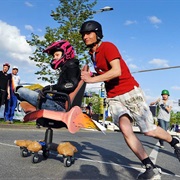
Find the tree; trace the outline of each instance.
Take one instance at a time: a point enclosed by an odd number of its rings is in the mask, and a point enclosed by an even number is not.
[[[180,112],[173,113],[175,112],[171,111],[170,125],[178,123],[176,124],[180,124]]]
[[[171,111],[170,121],[170,125],[177,123],[176,122],[176,113],[173,112],[175,111]]]
[[[41,38],[33,33],[32,34],[32,39],[26,41],[30,44],[28,45],[35,47],[35,51],[33,52],[33,56],[30,56],[30,60],[36,62],[36,66],[40,68],[38,69],[41,69],[34,74],[39,75],[38,79],[52,83],[54,83],[57,79],[57,71],[52,71],[49,65],[50,61],[52,57],[50,57],[42,52],[45,48],[53,42],[59,40],[59,39],[63,39],[67,40],[72,44],[76,51],[76,54],[78,54],[78,59],[80,60],[80,64],[86,64],[88,61],[88,55],[86,49],[86,48],[79,33],[79,30],[82,23],[88,19],[92,19],[94,11],[91,9],[96,5],[97,1],[98,0],[95,0],[91,3],[87,3],[90,1],[88,0],[59,0],[59,5],[56,9],[51,11],[51,14],[54,20],[57,21],[58,27],[56,28],[46,27],[46,32],[44,36],[44,39],[39,39]]]
[[[176,115],[176,123],[179,124],[180,124],[180,112],[177,112]]]
[[[99,108],[100,104],[99,99],[99,95],[94,92],[90,92],[92,93],[92,97],[87,98],[86,100],[86,104],[92,103],[93,105],[93,112],[97,114],[99,114]]]

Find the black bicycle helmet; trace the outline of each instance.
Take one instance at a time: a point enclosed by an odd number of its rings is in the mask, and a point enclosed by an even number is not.
[[[101,24],[96,21],[92,20],[91,20],[84,22],[81,27],[80,32],[80,34],[82,34],[86,32],[95,32],[97,36],[97,39],[100,40],[103,38],[102,28]]]

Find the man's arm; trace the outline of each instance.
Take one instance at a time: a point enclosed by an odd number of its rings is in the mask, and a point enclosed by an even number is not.
[[[10,99],[10,81],[8,79],[7,88],[7,99]]]
[[[165,108],[168,112],[169,114],[172,108],[172,106],[165,106]]]
[[[150,105],[158,104],[160,102],[160,98],[158,99],[154,102],[151,102]]]
[[[165,110],[169,112],[167,113],[170,113],[172,109],[172,102],[170,100],[170,103],[166,104],[168,105],[164,104],[165,106]]]
[[[70,93],[74,91],[74,90],[77,86],[80,80],[80,71],[79,66],[75,65],[73,66],[69,66],[66,70],[62,76],[60,81],[56,84],[51,86],[54,88],[52,89],[59,91],[67,93]]]
[[[83,71],[81,73],[81,79],[85,80],[84,81],[88,83],[92,83],[101,82],[108,81],[115,78],[120,76],[121,74],[120,61],[119,59],[115,59],[110,62],[111,69],[108,71],[102,74],[97,76],[91,77],[89,72]]]

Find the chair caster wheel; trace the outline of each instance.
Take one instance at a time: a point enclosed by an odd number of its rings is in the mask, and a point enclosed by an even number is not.
[[[38,163],[39,159],[39,155],[38,154],[34,154],[32,157],[32,163]]]
[[[69,156],[65,157],[64,158],[64,166],[66,167],[70,167],[72,163],[72,158]]]
[[[20,156],[23,157],[27,157],[28,155],[28,149],[24,147],[20,147]]]

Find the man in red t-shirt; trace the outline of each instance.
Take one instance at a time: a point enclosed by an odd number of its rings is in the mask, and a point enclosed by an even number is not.
[[[81,77],[85,82],[90,83],[104,82],[107,94],[107,101],[109,105],[113,120],[116,125],[118,125],[121,130],[127,144],[134,153],[141,161],[146,167],[146,171],[138,175],[138,179],[148,179],[160,176],[159,171],[150,159],[144,149],[141,143],[133,131],[132,126],[132,122],[134,119],[139,126],[141,130],[145,135],[150,136],[161,139],[169,143],[174,149],[177,156],[180,162],[180,142],[179,138],[172,137],[172,136],[161,128],[156,126],[151,112],[148,105],[145,100],[143,93],[138,83],[131,74],[125,62],[122,58],[117,48],[113,43],[107,42],[102,42],[101,40],[103,36],[101,24],[95,21],[91,20],[83,23],[80,30],[81,35],[83,40],[85,44],[90,50],[89,52],[96,71],[96,75],[90,72],[82,72]]]

